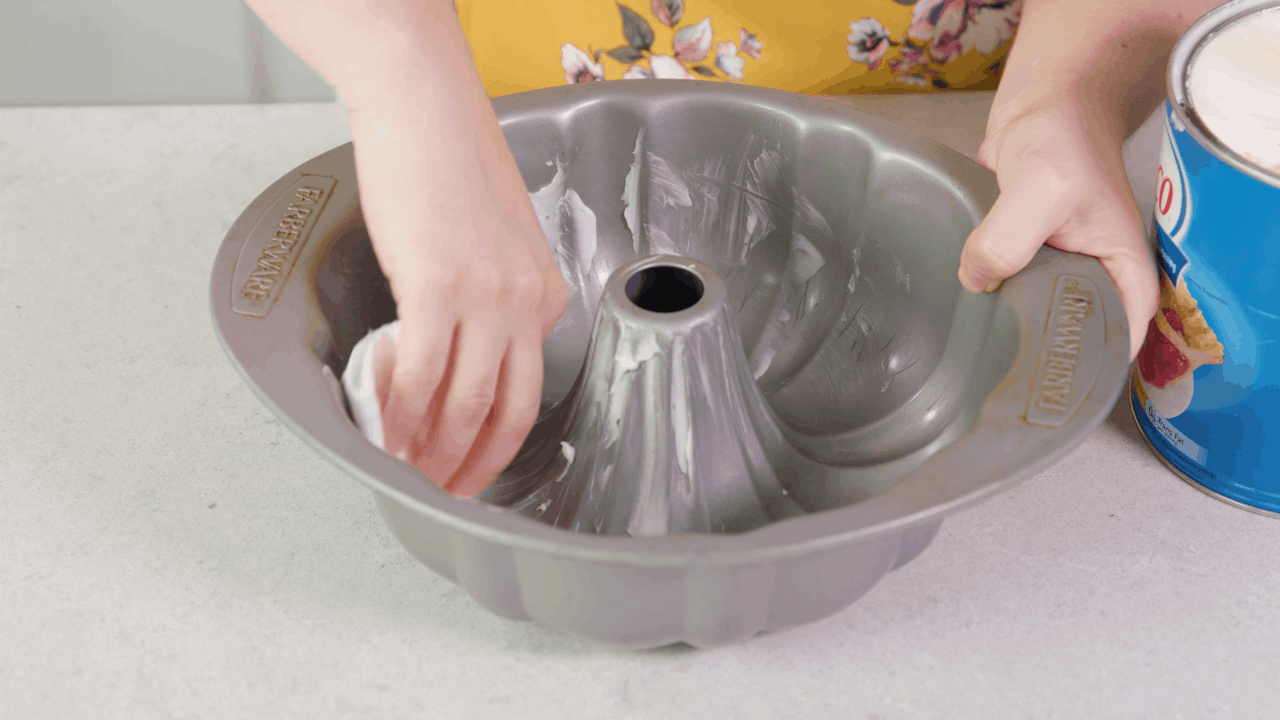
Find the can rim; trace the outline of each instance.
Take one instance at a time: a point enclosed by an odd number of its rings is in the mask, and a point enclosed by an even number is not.
[[[1280,0],[1232,0],[1207,13],[1189,27],[1176,44],[1171,55],[1167,75],[1167,89],[1172,111],[1178,120],[1195,139],[1221,159],[1239,171],[1269,185],[1280,187],[1280,174],[1263,168],[1230,148],[1217,137],[1198,116],[1186,85],[1188,71],[1201,50],[1229,26],[1247,17],[1270,10],[1280,11]]]

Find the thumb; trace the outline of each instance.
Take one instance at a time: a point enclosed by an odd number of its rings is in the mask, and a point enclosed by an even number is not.
[[[1065,183],[1056,172],[1046,169],[1021,172],[1016,184],[1002,191],[988,214],[968,237],[962,250],[958,274],[961,284],[971,292],[989,292],[997,289],[1002,281],[1023,269],[1030,261],[1040,246],[1066,223],[1071,205]]]

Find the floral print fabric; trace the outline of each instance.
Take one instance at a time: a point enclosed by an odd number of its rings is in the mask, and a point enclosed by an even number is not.
[[[557,4],[457,0],[458,13],[487,88],[492,96],[559,84],[656,78],[724,81],[816,93],[939,90],[954,88],[993,89],[1021,16],[1023,0],[792,0],[786,3],[742,0],[594,0]]]
[[[628,66],[621,75],[621,79],[642,79],[649,78],[682,79],[712,78],[737,82],[743,80],[747,58],[761,59],[762,43],[744,28],[739,30],[735,40],[716,40],[711,17],[707,16],[697,22],[679,27],[672,36],[669,51],[665,53],[655,47],[656,36],[650,20],[627,5],[618,2],[617,6],[622,22],[622,34],[625,44],[605,50],[597,49],[589,53],[570,41],[561,46],[561,63],[567,83],[605,80],[605,72],[599,61],[602,54]],[[684,16],[684,0],[651,0],[649,10],[653,20],[674,29]]]
[[[900,39],[896,41],[877,18],[865,17],[851,23],[847,49],[851,61],[866,64],[869,69],[876,69],[891,49],[897,48],[897,56],[887,61],[897,81],[904,84],[923,87],[930,84],[930,77],[941,73],[937,66],[950,63],[971,50],[989,56],[1014,36],[1021,14],[1023,0],[920,0],[914,3],[912,22]],[[942,90],[948,86],[945,82],[935,77],[931,83]],[[998,73],[998,62],[989,69],[993,73]]]

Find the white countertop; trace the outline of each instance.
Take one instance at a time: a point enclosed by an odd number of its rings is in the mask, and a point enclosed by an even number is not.
[[[949,519],[929,549],[848,609],[824,621],[719,650],[608,651],[488,614],[457,587],[420,566],[391,538],[365,488],[314,453],[275,420],[237,375],[215,339],[206,296],[211,262],[229,224],[262,189],[296,165],[349,139],[340,109],[331,105],[170,108],[0,109],[0,718],[122,717],[771,718],[1280,717],[1280,521],[1233,508],[1190,487],[1164,468],[1143,441],[1125,404],[1061,463],[1018,487]],[[868,98],[857,103],[972,153],[980,140],[989,94],[940,98]]]

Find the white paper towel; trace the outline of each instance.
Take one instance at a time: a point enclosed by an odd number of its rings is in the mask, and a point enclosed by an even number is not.
[[[385,449],[380,415],[381,411],[376,392],[374,349],[378,342],[384,338],[389,338],[394,342],[398,337],[399,321],[397,320],[372,331],[357,343],[342,376],[342,386],[355,423],[366,438],[378,448]]]

